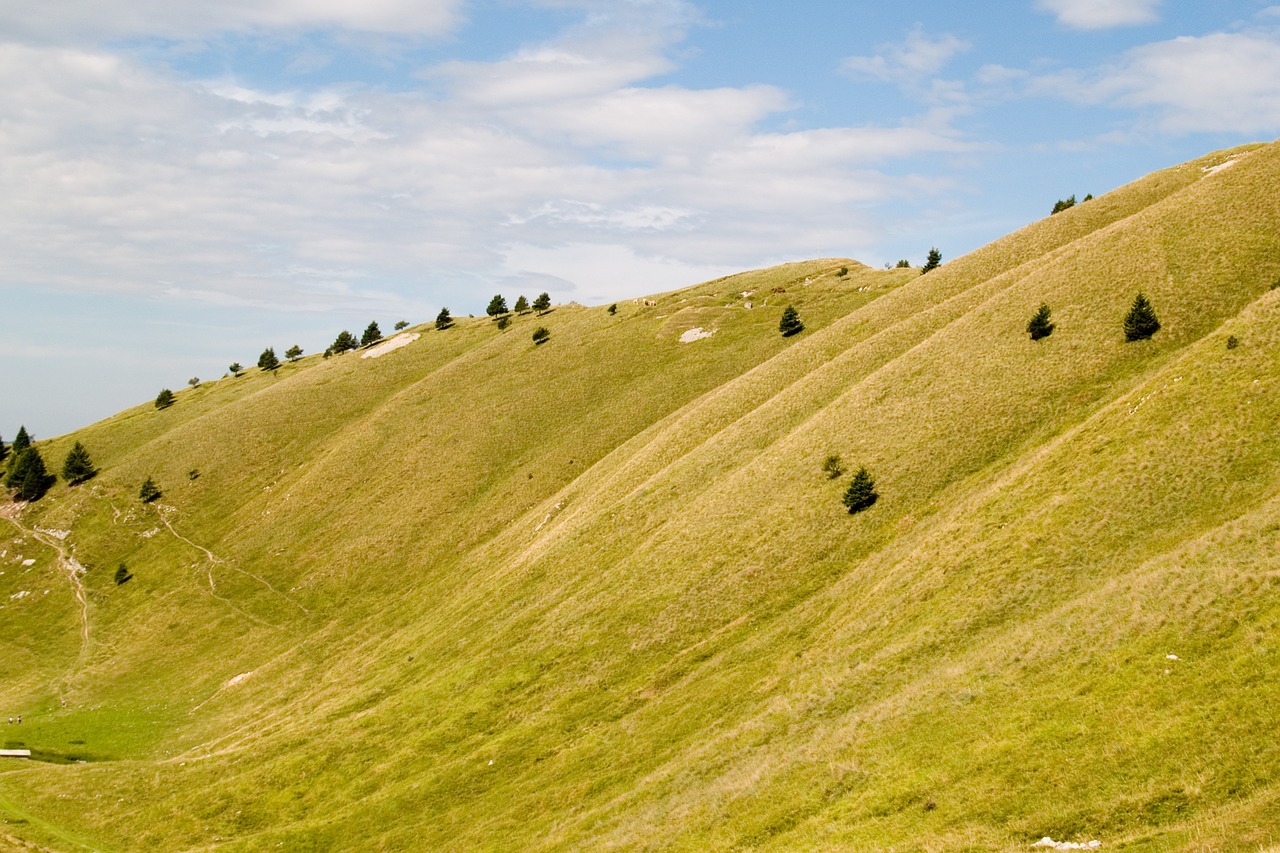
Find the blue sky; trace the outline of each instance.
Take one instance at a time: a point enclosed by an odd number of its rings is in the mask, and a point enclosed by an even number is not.
[[[0,339],[0,436],[9,441],[20,423],[42,437],[72,430],[198,377],[216,380],[233,360],[251,365],[265,346],[322,351],[340,330],[430,320],[445,305],[455,314],[481,313],[494,292],[600,304],[787,260],[846,255],[876,266],[905,257],[918,264],[932,245],[950,260],[1046,214],[1057,198],[1101,192],[1216,149],[1280,135],[1280,4],[1218,0],[1020,0],[989,4],[647,0],[143,0],[28,2],[0,4],[0,286],[5,333]]]

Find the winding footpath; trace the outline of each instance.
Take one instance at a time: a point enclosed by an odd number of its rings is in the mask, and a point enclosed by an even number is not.
[[[87,594],[81,578],[85,571],[84,567],[75,559],[60,538],[38,528],[29,528],[20,522],[18,517],[22,509],[26,504],[22,502],[12,502],[0,506],[0,515],[16,527],[20,533],[30,536],[56,552],[60,569],[65,573],[72,587],[75,598],[79,606],[79,618],[81,631],[82,649],[88,645],[90,637]]]

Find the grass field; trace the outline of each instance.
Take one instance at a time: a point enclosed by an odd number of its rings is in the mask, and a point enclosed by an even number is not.
[[[496,323],[468,318],[376,359],[319,356],[186,389],[162,412],[149,403],[39,447],[53,469],[79,439],[102,471],[85,485],[54,489],[0,526],[0,718],[23,715],[2,737],[42,760],[0,765],[0,842],[58,850],[483,849],[1021,850],[1044,836],[1136,851],[1269,849],[1280,842],[1280,278],[1280,144],[1213,153],[1076,206],[925,274],[831,258],[754,271],[605,309],[566,305]],[[1163,327],[1150,341],[1125,342],[1121,320],[1139,290],[1151,299]],[[859,465],[873,472],[880,500],[852,516],[840,498]],[[1042,301],[1053,309],[1054,334],[1032,343],[1025,325]],[[777,320],[794,303],[807,328],[783,339]],[[85,567],[83,606],[61,550]],[[137,489],[150,475],[164,495],[143,505]],[[831,480],[821,466],[834,453],[848,470]]]

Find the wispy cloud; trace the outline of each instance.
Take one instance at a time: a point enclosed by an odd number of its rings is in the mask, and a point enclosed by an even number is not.
[[[955,56],[971,48],[971,44],[949,33],[934,37],[927,36],[919,26],[910,31],[902,43],[888,43],[880,46],[875,54],[847,57],[841,65],[845,71],[858,76],[868,77],[889,82],[914,84],[938,74]]]
[[[1092,30],[1151,23],[1158,20],[1158,9],[1163,0],[1039,0],[1039,7],[1055,15],[1061,24],[1077,29]]]

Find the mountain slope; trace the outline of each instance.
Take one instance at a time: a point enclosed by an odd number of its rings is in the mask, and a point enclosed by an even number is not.
[[[19,740],[47,758],[86,757],[89,763],[0,767],[0,811],[25,821],[4,830],[57,848],[528,849],[627,848],[926,849],[1023,847],[1045,835],[1147,849],[1257,849],[1280,825],[1276,723],[1280,503],[1279,280],[1280,145],[1226,151],[1165,171],[1039,222],[924,276],[831,259],[754,272],[605,310],[565,306],[508,327],[467,320],[378,359],[312,359],[183,392],[170,410],[141,407],[42,446],[49,461],[83,440],[103,473],[20,510],[4,557],[0,701],[25,717]],[[851,517],[820,465],[830,453],[876,474],[879,502]],[[1119,323],[1138,290],[1150,296],[1164,326],[1151,341],[1125,343]],[[1031,343],[1024,326],[1041,301],[1052,306],[1056,332]],[[787,302],[798,306],[807,331],[783,340],[776,321]],[[87,567],[83,609],[55,542]],[[135,496],[146,475],[166,493],[146,507]],[[123,561],[136,578],[117,587],[111,575]],[[682,344],[695,326],[715,334]]]

